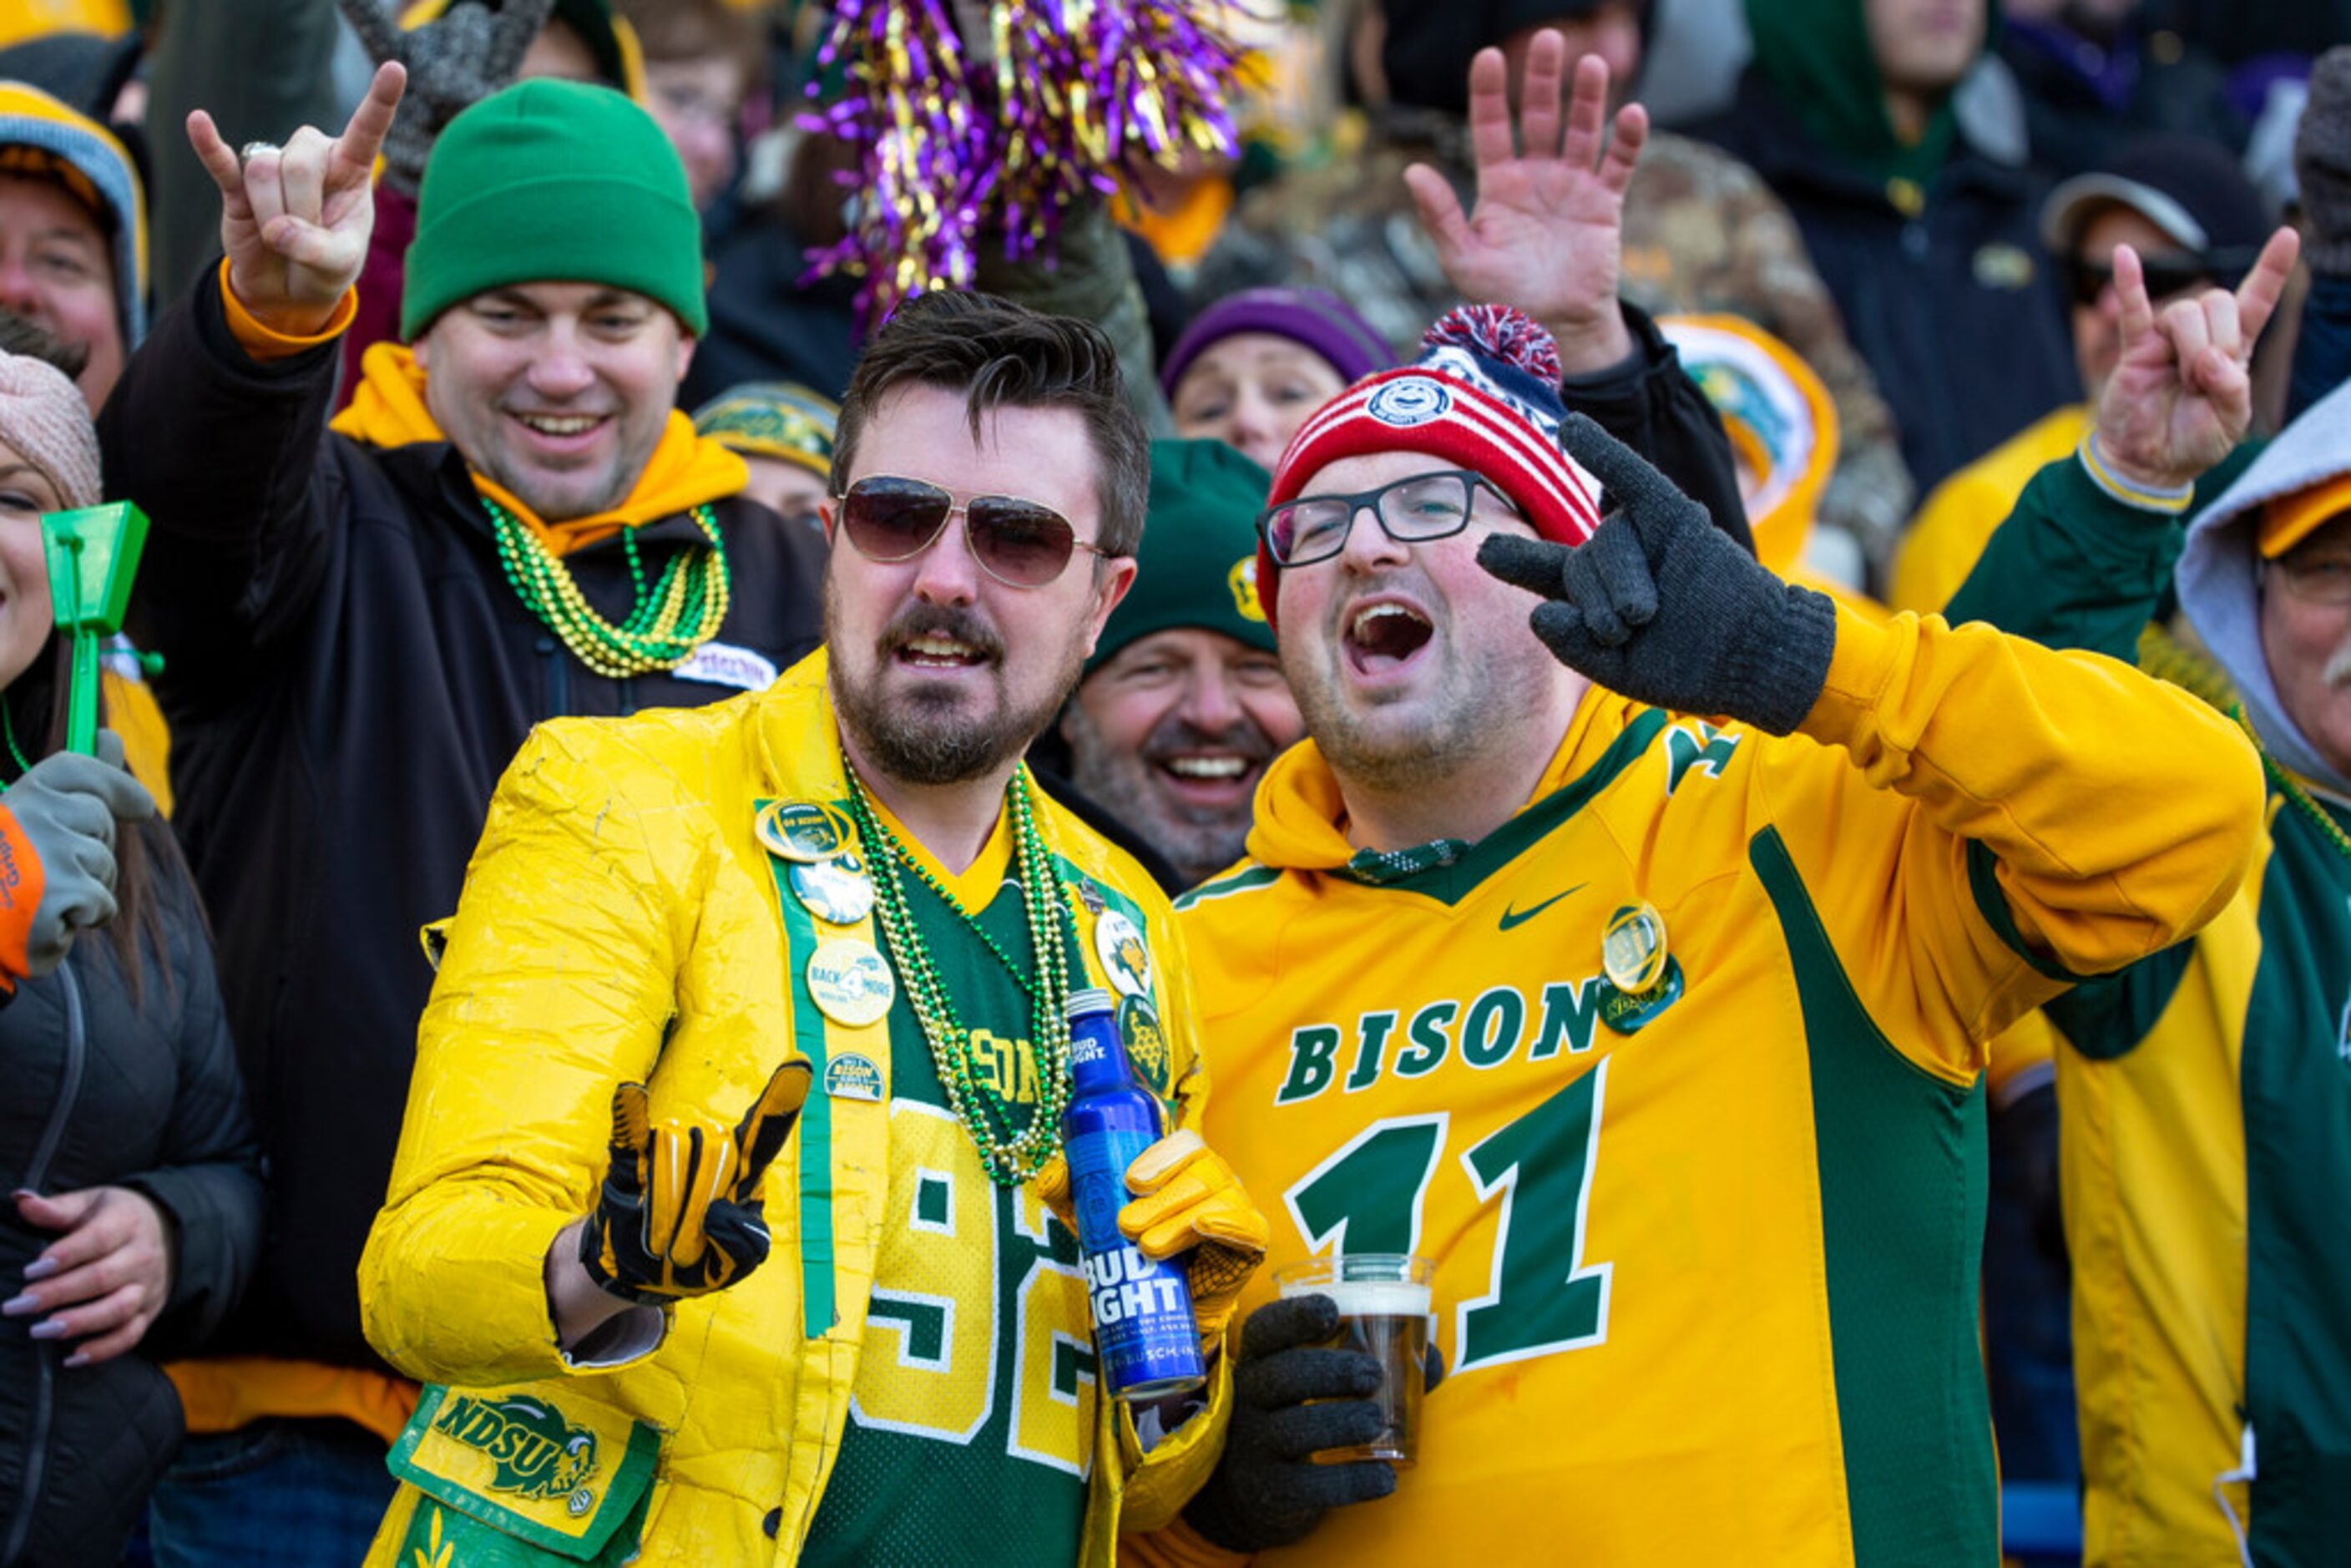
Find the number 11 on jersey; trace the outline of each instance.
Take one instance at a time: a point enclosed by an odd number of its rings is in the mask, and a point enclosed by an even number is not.
[[[1458,1155],[1462,1170],[1480,1207],[1500,1197],[1489,1293],[1457,1304],[1456,1373],[1595,1345],[1606,1338],[1613,1264],[1583,1261],[1587,1213],[1603,1118],[1608,1058]],[[1364,1129],[1284,1193],[1286,1206],[1309,1250],[1417,1252],[1426,1197],[1440,1168],[1450,1118],[1438,1113],[1383,1118]]]

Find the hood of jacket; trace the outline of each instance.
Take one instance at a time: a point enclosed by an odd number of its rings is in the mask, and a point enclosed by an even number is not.
[[[1376,851],[1360,850],[1349,841],[1349,814],[1342,788],[1316,742],[1309,736],[1277,757],[1259,783],[1254,803],[1255,821],[1246,844],[1249,859],[1270,868],[1318,872],[1376,870],[1383,856]],[[1545,768],[1520,811],[1560,789],[1593,764],[1646,706],[1594,685],[1582,697]]]
[[[1877,184],[1902,179],[1924,188],[1947,161],[1957,135],[1957,113],[1949,94],[1933,110],[1925,131],[1915,142],[1898,137],[1886,114],[1884,80],[1868,36],[1865,0],[1746,0],[1745,10],[1753,42],[1753,68],[1770,83],[1812,134]],[[1998,0],[1986,0],[1985,37],[1977,47],[1980,60],[2001,27]]]
[[[2351,778],[2324,762],[2317,748],[2286,713],[2277,693],[2262,643],[2257,541],[2262,507],[2269,500],[2351,471],[2351,382],[2332,392],[2286,427],[2224,492],[2193,520],[2174,578],[2180,603],[2195,630],[2231,680],[2262,745],[2281,766],[2339,795],[2351,796]]]

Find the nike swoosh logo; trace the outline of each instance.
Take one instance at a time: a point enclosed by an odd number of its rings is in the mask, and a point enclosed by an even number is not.
[[[1506,932],[1531,919],[1559,901],[1581,890],[1589,884],[1578,883],[1522,911],[1507,909],[1499,920],[1499,930]]]

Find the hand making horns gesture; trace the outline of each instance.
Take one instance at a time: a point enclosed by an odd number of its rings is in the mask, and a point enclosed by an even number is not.
[[[2248,432],[2252,418],[2251,361],[2255,344],[2280,299],[2298,254],[2298,235],[2290,226],[2274,232],[2237,290],[2212,288],[2168,303],[2158,313],[2149,298],[2140,259],[2127,245],[2116,247],[2112,275],[2119,307],[2120,354],[2098,400],[2095,437],[2100,458],[2125,480],[2172,489],[2192,482],[2228,455]]]
[[[229,263],[229,284],[239,302],[265,326],[289,336],[311,336],[324,328],[362,270],[373,223],[372,169],[404,90],[405,70],[396,62],[381,67],[340,138],[304,125],[283,148],[251,142],[240,152],[228,148],[209,114],[200,110],[190,114],[186,127],[193,148],[222,192],[222,242]]]

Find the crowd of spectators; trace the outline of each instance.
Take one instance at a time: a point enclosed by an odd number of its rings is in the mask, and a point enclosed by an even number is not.
[[[851,384],[874,330],[853,277],[816,269],[872,201],[853,151],[806,113],[844,92],[826,0],[60,0],[0,8],[0,861],[22,844],[59,898],[102,859],[104,886],[0,954],[12,990],[0,1026],[19,1092],[0,1124],[11,1202],[0,1210],[0,1563],[356,1563],[394,1494],[384,1458],[418,1406],[419,1383],[369,1337],[360,1270],[393,1165],[434,970],[416,937],[455,911],[499,779],[541,720],[700,706],[768,685],[820,643]],[[1138,571],[1030,756],[1042,788],[1177,894],[1249,854],[1258,785],[1305,730],[1260,600],[1258,517],[1293,436],[1351,384],[1420,357],[1423,330],[1461,301],[1515,306],[1557,343],[1559,398],[1645,458],[1764,566],[1874,620],[1944,613],[2117,655],[2248,716],[2291,803],[2351,851],[2351,768],[2254,631],[2283,604],[2351,601],[2351,559],[2327,526],[2351,497],[2351,4],[2137,0],[1305,0],[1272,14],[1192,3],[1240,30],[1234,145],[1106,167],[1040,254],[1008,258],[984,232],[977,287],[1104,329],[1152,455]],[[2318,1504],[2280,1490],[2260,1552],[2258,1475],[2351,1497],[2351,1360],[2263,1364],[2262,1275],[2285,1269],[2349,1355],[2351,1232],[2244,1237],[2263,1181],[2351,1176],[2344,1082],[2245,1080],[2226,1324],[2240,1346],[2185,1378],[2221,1404],[2202,1433],[2155,1432],[2118,1387],[2147,1371],[2095,1330],[2126,1315],[2114,1257],[2148,1243],[2113,1191],[2150,1156],[2107,1136],[2138,1103],[2122,1061],[2192,991],[2240,1056],[2252,956],[2281,930],[2257,890],[2157,981],[2137,970],[2015,1022],[1991,1045],[1981,1323],[2002,1479],[2083,1490],[2089,1559],[2148,1563],[2132,1531],[2302,1563],[2283,1534]],[[38,517],[130,500],[152,528],[129,624],[105,662],[106,764],[65,745],[68,641],[51,622]],[[2183,309],[2178,361],[2243,350],[2249,431],[2189,463],[2099,445],[2147,388],[2150,322]],[[2305,1481],[2256,1466],[2246,1380],[2311,1379]],[[2256,1098],[2332,1097],[2300,1178],[2265,1171]],[[2211,1500],[2137,1488],[2133,1444],[2217,1442],[2244,1463],[2206,1468]],[[2351,1060],[2335,957],[2308,976],[2330,1062]],[[2310,703],[2351,682],[2315,629]],[[2119,494],[2167,517],[2140,536],[2096,509]],[[985,35],[985,5],[903,7]],[[2262,301],[2244,342],[2214,297]],[[2339,944],[2340,907],[2298,928]],[[2159,1311],[2198,1310],[2175,1273]]]

